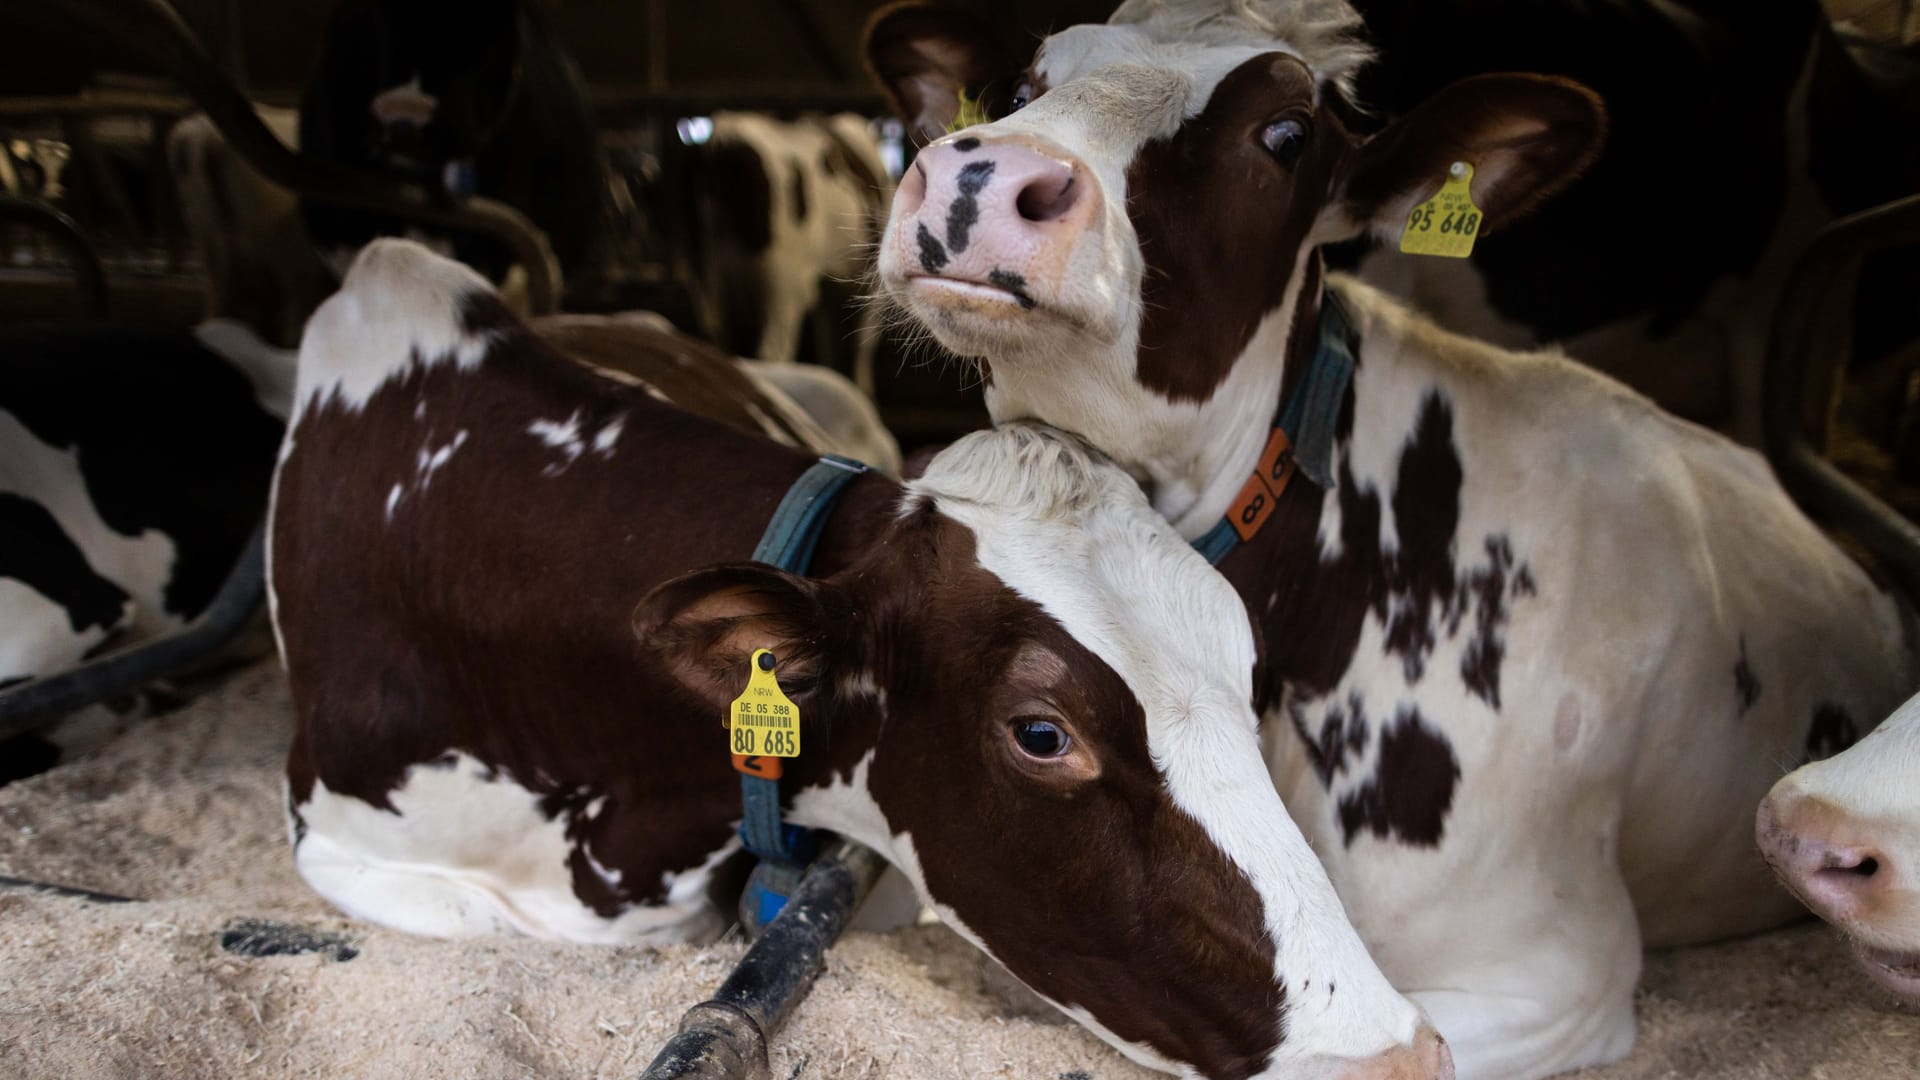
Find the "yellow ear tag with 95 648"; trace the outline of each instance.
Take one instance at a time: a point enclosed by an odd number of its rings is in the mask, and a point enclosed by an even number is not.
[[[959,106],[955,118],[945,127],[948,134],[968,127],[986,123],[990,120],[979,97],[971,94],[964,87],[958,94]]]
[[[797,757],[800,752],[800,712],[780,688],[774,674],[776,659],[768,649],[757,649],[750,660],[750,679],[743,693],[732,702],[729,714],[730,748],[734,756],[734,767],[740,771],[770,779],[780,777],[778,762],[757,761],[752,759]]]
[[[1473,165],[1456,161],[1449,168],[1446,181],[1438,193],[1428,200],[1415,206],[1410,214],[1401,239],[1400,249],[1403,253],[1464,259],[1470,255],[1484,218],[1471,197],[1470,183],[1474,173]]]

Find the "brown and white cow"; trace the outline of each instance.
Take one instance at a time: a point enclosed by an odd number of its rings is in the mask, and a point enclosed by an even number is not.
[[[1914,697],[1851,748],[1831,758],[1802,766],[1781,780],[1761,806],[1755,826],[1761,850],[1784,882],[1818,915],[1842,929],[1853,941],[1864,969],[1888,989],[1920,1004],[1920,697]]]
[[[269,592],[298,717],[288,776],[297,867],[311,885],[347,913],[429,935],[513,932],[580,942],[668,942],[710,939],[725,923],[707,894],[715,869],[739,848],[740,791],[719,723],[755,648],[770,647],[807,727],[783,781],[788,821],[849,835],[885,854],[947,922],[1041,994],[1135,1058],[1194,1077],[1452,1077],[1445,1046],[1374,966],[1262,767],[1251,697],[1255,650],[1238,596],[1156,513],[1126,475],[1070,437],[1032,425],[974,434],[944,451],[907,487],[871,473],[854,481],[827,526],[809,577],[746,562],[780,497],[814,459],[665,402],[665,391],[636,373],[575,362],[511,316],[476,274],[404,241],[371,244],[311,322],[301,348],[297,404],[276,477]]]
[[[1364,143],[1348,133],[1334,107],[1366,55],[1357,17],[1342,0],[1130,1],[1107,24],[1068,27],[1011,64],[948,8],[891,8],[871,24],[868,56],[906,116],[936,132],[953,118],[963,89],[997,118],[933,141],[901,183],[878,265],[887,296],[955,353],[981,358],[996,419],[1034,418],[1079,433],[1144,482],[1154,504],[1189,539],[1211,533],[1231,507],[1264,526],[1219,564],[1253,614],[1263,651],[1255,689],[1270,772],[1388,978],[1428,1011],[1466,1076],[1524,1078],[1617,1058],[1631,1049],[1641,945],[1698,942],[1780,924],[1796,912],[1751,849],[1751,816],[1781,765],[1838,749],[1911,687],[1912,656],[1900,609],[1796,510],[1758,457],[1557,356],[1514,354],[1445,333],[1374,289],[1322,274],[1318,248],[1371,231],[1390,240],[1458,161],[1474,166],[1473,193],[1493,230],[1548,196],[1592,156],[1605,122],[1595,97],[1568,81],[1524,75],[1483,76],[1448,87]],[[1344,309],[1354,367],[1314,429],[1291,432],[1301,456],[1262,459],[1280,404],[1305,383],[1330,306]],[[1273,502],[1260,499],[1261,467],[1297,472]]]

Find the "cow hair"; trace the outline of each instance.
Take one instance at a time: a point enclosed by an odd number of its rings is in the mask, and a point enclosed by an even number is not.
[[[1244,43],[1248,38],[1269,39],[1285,45],[1307,63],[1319,79],[1332,85],[1348,100],[1354,99],[1353,84],[1358,73],[1373,57],[1373,49],[1366,43],[1364,21],[1349,0],[1125,0],[1109,19],[1109,24],[1135,24],[1157,40],[1201,41],[1210,44]]]
[[[1136,487],[1117,469],[1103,468],[1108,459],[1073,435],[1038,423],[1016,423],[971,433],[940,453],[907,488],[917,498],[906,500],[909,506],[929,498],[1005,509],[1032,518],[1078,521],[1101,504],[1117,499],[1144,499]]]

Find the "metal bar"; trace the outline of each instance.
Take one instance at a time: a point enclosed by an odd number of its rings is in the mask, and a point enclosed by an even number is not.
[[[1846,294],[1837,287],[1865,255],[1884,249],[1920,243],[1920,195],[1913,195],[1830,223],[1811,243],[1794,266],[1781,297],[1766,358],[1763,436],[1767,455],[1783,484],[1798,499],[1856,537],[1912,595],[1920,596],[1920,529],[1826,462],[1807,434],[1823,425],[1809,423],[1807,392],[1810,385],[1830,386],[1844,358],[1817,355],[1816,332],[1822,313]]]
[[[213,654],[242,633],[264,598],[264,557],[266,522],[260,523],[211,604],[185,628],[173,634],[98,658],[66,672],[45,676],[0,692],[0,739],[46,726],[51,720],[93,702],[134,689]]]
[[[10,195],[0,195],[0,224],[18,225],[36,229],[50,237],[64,250],[71,263],[76,282],[82,318],[103,321],[109,318],[109,296],[105,274],[99,257],[75,221],[63,212],[43,202]]]
[[[641,1080],[764,1080],[768,1075],[768,1041],[823,968],[825,951],[836,940],[885,867],[879,856],[859,845],[841,839],[808,869],[789,903],[750,948],[713,997],[687,1011],[678,1030],[645,1071]]]
[[[386,212],[428,224],[492,235],[506,244],[528,275],[530,305],[536,315],[555,311],[559,297],[559,269],[545,237],[523,214],[503,204],[479,197],[459,202],[440,191],[300,155],[286,147],[259,119],[252,104],[213,63],[176,11],[163,0],[65,0],[47,10],[76,20],[98,33],[109,35],[146,54],[177,80],[234,149],[262,177],[302,197]]]
[[[851,111],[876,116],[890,113],[890,108],[877,92],[862,87],[807,84],[750,83],[716,83],[654,89],[632,86],[596,87],[592,95],[593,108],[603,127],[617,127],[634,117],[674,117],[706,114],[723,109],[766,111],[781,114]]]

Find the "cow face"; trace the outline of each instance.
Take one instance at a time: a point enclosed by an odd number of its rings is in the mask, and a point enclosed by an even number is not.
[[[831,763],[819,776],[793,783],[792,819],[846,833],[888,856],[948,923],[1048,999],[1140,1062],[1205,1077],[1452,1076],[1445,1046],[1373,965],[1262,767],[1249,687],[1254,655],[1243,607],[1229,586],[1153,512],[1124,473],[1051,430],[1016,425],[970,436],[938,456],[904,496],[899,517],[867,559],[835,578],[816,582],[756,566],[710,568],[662,585],[639,608],[636,629],[679,680],[716,711],[741,690],[752,649],[771,648],[804,718],[803,748]]]
[[[1781,878],[1814,912],[1849,934],[1866,970],[1889,989],[1920,1002],[1920,697],[1915,697],[1853,747],[1834,757],[1802,766],[1781,780],[1761,805],[1755,830],[1763,854]]]
[[[1595,151],[1603,121],[1596,97],[1574,83],[1523,75],[1486,76],[1453,85],[1368,142],[1356,140],[1338,118],[1343,89],[1368,54],[1356,38],[1361,20],[1342,0],[1128,1],[1108,24],[1075,26],[1047,38],[1024,69],[994,58],[981,28],[946,10],[912,7],[883,11],[868,30],[869,62],[904,114],[926,134],[957,116],[963,93],[1002,111],[996,120],[940,136],[923,150],[898,189],[877,265],[885,296],[952,350],[990,362],[988,401],[997,418],[1033,416],[1076,430],[1130,464],[1215,399],[1254,397],[1263,422],[1272,411],[1291,313],[1316,246],[1371,230],[1396,238],[1411,208],[1437,190],[1455,160],[1474,165],[1473,191],[1489,228],[1497,229],[1569,180]],[[1246,357],[1272,357],[1258,374]]]

